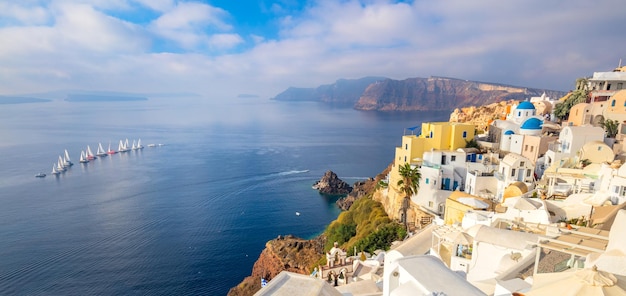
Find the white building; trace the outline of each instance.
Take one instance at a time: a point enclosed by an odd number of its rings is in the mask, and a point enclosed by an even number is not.
[[[561,159],[568,157],[575,157],[577,152],[583,147],[585,143],[595,141],[604,141],[604,128],[591,126],[565,126],[562,130],[557,141],[551,144],[545,155],[546,156],[545,165],[548,167],[554,164],[560,165]]]
[[[524,182],[529,190],[534,188],[534,164],[528,159],[518,154],[510,153],[504,157],[500,163],[496,177],[498,181],[498,187],[496,199],[498,201],[502,201],[503,192],[506,187],[515,182]]]
[[[438,295],[446,295],[450,296],[457,295],[469,296],[478,295],[482,296],[486,295],[467,281],[459,274],[451,270],[440,260],[434,256],[424,255],[404,257],[393,260],[385,265],[383,296],[390,296]]]

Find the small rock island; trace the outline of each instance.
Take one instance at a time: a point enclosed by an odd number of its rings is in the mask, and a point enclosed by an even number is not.
[[[328,170],[321,179],[313,184],[312,188],[318,190],[320,194],[331,195],[346,195],[352,192],[353,188],[347,183],[338,178],[338,176],[332,171]]]

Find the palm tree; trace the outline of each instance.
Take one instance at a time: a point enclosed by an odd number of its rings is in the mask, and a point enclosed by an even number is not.
[[[402,221],[407,227],[407,212],[409,205],[410,197],[418,191],[419,187],[419,183],[421,176],[418,168],[412,168],[408,162],[403,165],[399,166],[399,173],[402,178],[397,182],[400,191],[404,193],[405,196],[403,201],[402,208],[403,214]]]
[[[619,122],[616,120],[607,119],[601,122],[601,126],[605,129],[606,135],[609,138],[613,138],[617,135],[619,126]]]

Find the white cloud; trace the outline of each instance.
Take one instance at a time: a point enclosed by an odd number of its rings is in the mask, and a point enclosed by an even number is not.
[[[133,0],[136,2],[140,4],[153,10],[161,12],[165,12],[174,7],[175,5],[174,1],[172,0]]]
[[[615,67],[620,57],[625,59],[626,35],[622,29],[621,1],[607,0],[592,3],[582,0],[569,1],[567,5],[536,0],[489,1],[471,2],[461,0],[400,2],[396,1],[310,1],[303,10],[285,16],[298,5],[285,1],[268,7],[265,12],[280,14],[280,32],[261,36],[237,31],[235,16],[224,10],[204,3],[183,1],[118,0],[112,1],[63,0],[33,1],[29,5],[0,3],[0,17],[5,18],[0,31],[0,94],[65,88],[88,88],[127,91],[194,91],[207,94],[250,93],[271,97],[290,86],[313,87],[342,78],[356,78],[373,75],[399,79],[437,75],[506,83],[525,86],[568,89],[576,78]],[[125,21],[107,14],[112,11],[161,14],[148,25]],[[252,41],[247,45],[242,36]]]
[[[11,19],[15,21],[20,24],[27,25],[40,25],[48,23],[50,20],[50,13],[43,7],[31,7],[19,5],[18,3],[0,2],[0,18],[2,18],[6,21]]]
[[[210,35],[209,42],[210,46],[219,49],[229,49],[243,43],[243,39],[237,34],[215,34],[211,36]]]
[[[195,2],[180,2],[176,7],[160,16],[160,17],[151,23],[150,27],[155,34],[176,42],[183,47],[189,49],[193,49],[203,44],[212,43],[208,35],[212,32],[222,32],[231,30],[232,26],[225,22],[223,19],[228,16],[227,12],[219,8],[204,4]]]

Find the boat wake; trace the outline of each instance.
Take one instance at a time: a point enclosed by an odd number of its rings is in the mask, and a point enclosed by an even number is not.
[[[308,170],[292,170],[290,171],[280,172],[275,175],[282,176],[296,174],[306,173],[310,171]]]

